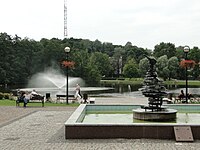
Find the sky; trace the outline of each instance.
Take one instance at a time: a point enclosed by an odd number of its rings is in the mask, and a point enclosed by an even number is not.
[[[200,47],[200,0],[67,0],[67,38],[77,38],[88,39],[92,41],[97,39],[102,42],[109,42],[115,45],[124,45],[128,42],[139,47],[151,49],[156,45],[162,42],[171,43],[175,44],[176,47],[180,46],[189,45],[191,48],[195,46]],[[42,38],[46,38],[48,39],[55,38],[64,39],[64,0],[0,0],[0,32],[5,32],[13,37],[16,33],[19,37],[23,38],[27,37],[38,41]]]

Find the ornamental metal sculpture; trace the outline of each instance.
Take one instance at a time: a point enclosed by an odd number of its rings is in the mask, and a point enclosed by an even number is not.
[[[154,57],[150,57],[145,55],[149,62],[149,70],[147,72],[143,82],[143,86],[140,90],[142,91],[142,93],[145,97],[149,97],[148,99],[148,103],[149,107],[145,106],[145,109],[151,109],[153,111],[157,111],[164,110],[164,108],[162,108],[162,106],[163,100],[162,102],[163,97],[167,94],[165,91],[166,90],[162,83],[163,81],[158,78],[155,66],[156,62],[157,62],[155,58]]]

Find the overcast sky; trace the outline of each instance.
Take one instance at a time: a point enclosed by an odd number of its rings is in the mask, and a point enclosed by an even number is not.
[[[67,0],[68,16],[67,24],[68,30],[68,38],[72,37],[77,38],[88,39],[93,41],[97,39],[103,42],[110,42],[114,44],[124,45],[129,41],[134,45],[140,47],[153,49],[153,47],[161,42],[169,42],[179,46],[189,45],[191,48],[195,46],[200,47],[200,0]],[[42,38],[46,38],[50,39],[54,37],[60,39],[64,39],[64,0],[0,0],[0,32],[5,32],[13,36],[16,34],[22,38],[27,37],[31,39],[38,40]]]

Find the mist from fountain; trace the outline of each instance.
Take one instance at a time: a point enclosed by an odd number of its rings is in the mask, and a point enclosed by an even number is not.
[[[33,89],[35,90],[39,93],[43,95],[50,93],[51,97],[55,97],[58,94],[66,94],[66,77],[65,75],[61,73],[61,71],[50,68],[42,72],[38,73],[32,76],[29,81],[26,87],[27,88],[20,88],[20,90],[25,91],[32,91]],[[69,77],[68,80],[68,90],[70,95],[71,95],[75,94],[75,90],[76,84],[79,84],[81,86],[81,90],[82,94],[85,93],[95,92],[96,91],[98,93],[97,91],[102,91],[113,90],[113,88],[101,87],[85,87],[85,83],[83,79],[76,77]]]
[[[53,69],[49,69],[44,72],[38,73],[32,76],[28,83],[27,88],[54,88],[61,89],[65,87],[66,87],[66,76],[61,73],[60,71]],[[85,85],[83,80],[81,78],[75,77],[69,77],[68,80],[68,86],[71,87],[76,87],[74,86],[78,83],[82,86],[84,86]]]

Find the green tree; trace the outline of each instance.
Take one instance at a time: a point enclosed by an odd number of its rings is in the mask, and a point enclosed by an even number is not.
[[[92,62],[94,61],[90,58],[88,63],[85,69],[86,71],[86,77],[88,78],[85,78],[86,83],[90,85],[91,86],[99,86],[100,84],[100,80],[102,75],[101,74],[99,70],[97,65]]]
[[[167,58],[171,58],[171,57],[175,56],[176,52],[176,49],[174,44],[170,43],[165,43],[164,42],[160,43],[161,44],[155,46],[153,54],[156,58],[158,58],[164,55],[168,56],[167,57]]]
[[[198,47],[194,47],[189,53],[189,59],[194,60],[196,64],[194,68],[191,70],[191,74],[193,77],[193,79],[198,79],[200,72],[199,64],[200,60],[200,49]]]
[[[46,39],[42,39],[40,42],[42,45],[42,51],[44,53],[40,56],[42,56],[41,58],[43,62],[44,67],[48,67],[52,66],[52,63],[56,63],[58,66],[60,62],[60,60],[64,55],[65,57],[64,51],[64,47],[62,45],[60,40],[56,39],[52,39],[50,40]],[[62,53],[63,55],[63,56],[61,55]]]
[[[10,65],[14,63],[13,59],[15,56],[14,49],[13,51],[13,46],[12,37],[6,33],[1,33],[0,36],[0,61],[1,59],[0,64],[0,84],[6,85],[10,83],[13,79],[12,72],[14,68]]]
[[[139,73],[138,66],[134,59],[130,59],[124,66],[123,71],[124,76],[130,78],[135,77],[139,77]]]
[[[102,46],[102,52],[106,54],[110,57],[113,55],[114,51],[114,47],[112,43],[104,42]]]
[[[102,52],[102,44],[97,38],[93,43],[93,52]]]
[[[149,62],[147,58],[144,58],[140,60],[139,65],[139,71],[142,76],[145,76],[147,71],[148,71],[149,67]]]
[[[164,80],[166,80],[168,76],[168,72],[169,74],[168,69],[168,60],[167,55],[164,55],[160,57],[157,59],[156,68],[157,66],[157,72],[159,76],[164,78]]]
[[[122,70],[124,63],[123,64],[124,60],[127,60],[124,58],[125,54],[124,56],[125,52],[124,49],[121,47],[115,47],[114,49],[114,53],[112,57],[110,57],[110,62],[112,67],[111,72],[112,70],[112,76],[118,76],[118,78],[121,73],[120,70],[122,71]]]
[[[99,71],[102,76],[107,76],[109,75],[112,68],[111,67],[111,66],[108,55],[106,54],[104,54],[100,52],[95,52],[94,54],[93,52],[90,58],[90,62],[91,64],[95,64],[97,67]]]
[[[197,63],[200,62],[200,49],[198,47],[194,47],[194,48],[190,50],[189,55],[188,53],[189,57],[188,55],[189,58],[189,59],[193,60]]]
[[[173,57],[172,57],[168,60],[168,64],[169,76],[169,80],[172,78],[177,78],[177,72],[179,68],[179,62],[177,57],[175,56]]]
[[[89,62],[89,56],[90,58],[88,51],[89,50],[84,49],[86,50],[76,50],[72,49],[71,52],[71,57],[70,61],[76,62],[75,63],[75,65],[73,69],[71,69],[71,75],[74,76],[83,78],[85,80],[87,77],[87,66]]]

